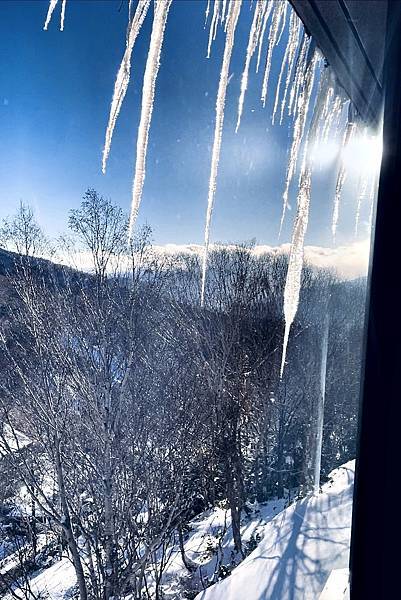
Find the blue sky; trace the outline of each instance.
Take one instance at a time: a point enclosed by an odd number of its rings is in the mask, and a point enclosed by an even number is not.
[[[128,8],[118,0],[68,0],[64,33],[58,30],[59,6],[47,33],[42,30],[49,0],[3,0],[0,4],[0,217],[13,212],[21,199],[31,204],[44,228],[52,235],[65,231],[69,210],[78,205],[86,188],[93,187],[128,210],[130,199],[143,73],[151,26],[151,12],[147,17],[134,49],[131,82],[116,128],[106,175],[101,175],[101,155],[115,77],[124,50]],[[152,225],[156,243],[197,243],[202,242],[214,124],[214,111],[222,53],[223,35],[220,31],[210,59],[206,58],[208,30],[203,28],[205,5],[203,0],[174,0],[166,29],[148,149],[147,172],[139,221]],[[240,82],[252,14],[247,1],[242,9],[232,63],[212,233],[214,241],[236,241],[256,238],[258,243],[276,244],[281,208],[281,201],[290,133],[290,121],[271,127],[270,116],[280,63],[276,60],[273,64],[268,105],[263,109],[260,102],[262,72],[256,76],[252,68],[240,131],[234,134]],[[311,217],[307,244],[331,245],[330,228],[334,186],[334,164],[315,178]],[[341,217],[338,243],[348,242],[353,228],[354,197],[348,197]],[[286,221],[282,241],[290,240],[292,211]]]

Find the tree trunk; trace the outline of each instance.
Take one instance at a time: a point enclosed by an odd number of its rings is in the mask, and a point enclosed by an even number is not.
[[[111,453],[111,448],[109,432],[106,433],[108,438],[106,443],[105,456],[104,481],[104,494],[105,544],[105,579],[104,596],[105,600],[109,600],[114,595],[115,579],[115,571],[114,564],[115,560],[114,543],[114,527],[113,514],[112,491],[112,476]]]
[[[69,509],[66,496],[63,472],[60,454],[60,441],[57,439],[55,443],[55,462],[58,485],[59,490],[61,507],[63,516],[62,528],[66,538],[71,553],[79,590],[80,600],[87,600],[87,591],[84,573],[78,547],[73,533]]]

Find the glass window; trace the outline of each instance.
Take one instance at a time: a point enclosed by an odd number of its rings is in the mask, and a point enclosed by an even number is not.
[[[0,598],[22,598],[255,600],[341,597],[347,587],[369,256],[382,149],[381,98],[385,12],[377,11],[376,37],[365,24],[366,9],[349,2],[351,14],[333,17],[319,1],[320,21],[314,20],[309,3],[259,0],[172,0],[38,2],[2,0],[0,21],[3,68],[1,72],[0,225],[1,356],[0,391]],[[350,56],[340,54],[346,42]]]

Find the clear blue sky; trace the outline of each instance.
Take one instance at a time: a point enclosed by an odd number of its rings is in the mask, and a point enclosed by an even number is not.
[[[42,30],[49,0],[1,0],[0,9],[0,217],[13,212],[21,199],[33,205],[41,224],[53,236],[65,229],[69,209],[77,206],[86,188],[93,187],[128,210],[130,198],[143,73],[152,17],[149,12],[134,50],[131,82],[115,132],[107,174],[101,175],[101,154],[115,76],[124,50],[128,8],[118,0],[68,0],[64,32],[59,31],[59,6],[47,33]],[[164,43],[150,137],[145,185],[139,221],[151,224],[156,243],[197,243],[202,242],[214,124],[214,111],[222,53],[223,36],[221,30],[210,59],[206,58],[208,29],[203,29],[205,4],[203,0],[174,0],[170,13]],[[236,46],[232,61],[221,160],[218,179],[212,240],[233,241],[256,238],[259,243],[276,244],[290,131],[289,122],[271,127],[270,116],[279,67],[278,60],[273,64],[269,105],[263,109],[259,100],[262,74],[252,71],[240,132],[235,134],[237,103],[251,15],[247,2],[241,13]],[[311,244],[330,244],[330,224],[334,183],[333,177],[318,175],[313,198],[313,208],[307,242]],[[347,240],[354,224],[348,218],[339,237],[339,242]],[[293,211],[287,220],[282,241],[289,241]]]

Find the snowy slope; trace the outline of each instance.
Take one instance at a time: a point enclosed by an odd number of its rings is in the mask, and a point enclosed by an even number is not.
[[[348,564],[354,472],[354,462],[352,461],[333,471],[329,482],[323,486],[322,492],[319,496],[306,498],[287,508],[264,527],[263,538],[257,548],[234,570],[230,576],[199,594],[195,600],[318,600],[332,571],[347,568]],[[330,597],[343,600],[345,591],[344,580],[340,578],[341,583],[336,591]]]
[[[320,496],[306,498],[284,509],[285,500],[272,501],[258,507],[242,520],[242,536],[245,544],[256,536],[262,538],[257,547],[229,576],[198,594],[195,600],[345,600],[351,518],[354,466],[354,462],[349,462],[331,473],[330,481],[324,485]],[[233,559],[233,543],[229,511],[218,506],[201,514],[192,521],[185,540],[185,554],[196,570],[191,575],[183,564],[177,543],[173,544],[170,550],[170,559],[163,577],[163,596],[169,600],[183,600],[191,589],[195,594],[216,577],[219,565],[230,565]],[[31,576],[31,586],[36,593],[41,593],[51,600],[64,600],[70,596],[75,582],[75,575],[71,562],[66,558]],[[151,573],[148,581],[152,589]]]

